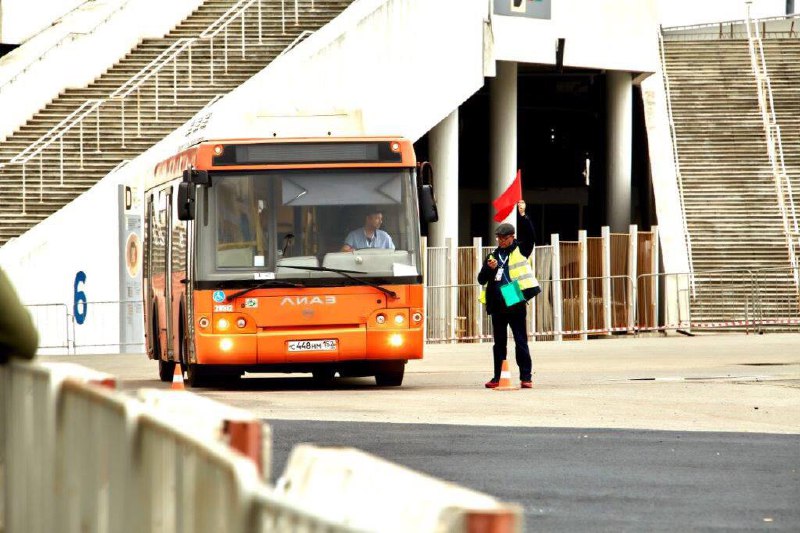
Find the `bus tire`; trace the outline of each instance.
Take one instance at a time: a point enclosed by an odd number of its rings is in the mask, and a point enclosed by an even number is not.
[[[194,364],[188,364],[186,367],[186,383],[193,388],[205,387],[208,383],[208,371],[202,365]]]
[[[174,369],[175,363],[171,361],[166,361],[162,359],[160,343],[159,326],[158,315],[154,304],[152,315],[152,344],[154,356],[158,359],[158,372],[160,381],[165,382],[171,382],[173,379]]]
[[[404,375],[405,363],[404,361],[399,364],[389,363],[385,364],[381,371],[375,374],[375,381],[378,386],[401,386],[403,381]]]
[[[158,363],[158,367],[159,377],[162,382],[172,382],[174,377],[175,363],[170,361],[166,361],[159,359]]]
[[[315,384],[319,386],[326,386],[331,384],[335,380],[336,371],[334,368],[324,367],[312,371],[312,377]]]

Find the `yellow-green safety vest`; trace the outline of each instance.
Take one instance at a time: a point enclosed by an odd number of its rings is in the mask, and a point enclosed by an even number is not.
[[[523,291],[527,289],[539,286],[538,280],[535,277],[531,268],[529,260],[516,247],[511,253],[508,260],[509,276],[512,281],[517,281],[520,289]],[[479,296],[479,300],[482,304],[486,304],[486,291],[484,286]]]

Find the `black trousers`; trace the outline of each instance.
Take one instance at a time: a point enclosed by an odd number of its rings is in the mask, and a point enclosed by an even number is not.
[[[493,354],[494,358],[494,373],[493,380],[499,380],[503,361],[506,357],[508,337],[507,332],[507,325],[511,328],[515,344],[515,354],[521,381],[530,381],[532,374],[532,362],[527,342],[526,321],[526,312],[520,313],[495,313],[491,315],[494,334]]]

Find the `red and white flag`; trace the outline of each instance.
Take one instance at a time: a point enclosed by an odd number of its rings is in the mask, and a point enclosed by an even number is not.
[[[501,222],[510,215],[517,204],[522,198],[521,174],[521,170],[518,169],[516,176],[508,188],[497,198],[492,202],[496,212],[493,219],[497,222]]]

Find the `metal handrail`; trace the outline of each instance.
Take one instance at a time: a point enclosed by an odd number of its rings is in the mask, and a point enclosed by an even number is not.
[[[167,64],[194,42],[195,38],[183,38],[175,41],[170,46],[113,92],[108,98],[114,99],[127,97],[135,90],[140,88],[142,84],[159,71]]]
[[[131,160],[130,159],[126,159],[121,161],[118,164],[108,172],[108,174],[112,174],[121,168],[125,166],[131,162]]]
[[[88,100],[71,113],[55,126],[7,162],[7,164],[25,164],[55,141],[60,139],[79,120],[96,109],[100,105],[106,100],[96,99],[94,100]],[[86,108],[90,108],[87,112]]]
[[[121,146],[125,148],[125,99],[135,91],[137,92],[137,136],[141,137],[141,102],[139,96],[142,85],[155,75],[155,120],[159,119],[159,89],[158,76],[162,69],[172,62],[173,68],[173,105],[177,105],[177,68],[178,56],[188,49],[189,53],[189,69],[191,73],[191,47],[196,39],[188,38],[183,38],[176,41],[163,52],[120,87],[111,94],[110,99],[120,100],[121,109]]]
[[[258,2],[259,30],[259,37],[261,34],[261,0],[241,0],[230,8],[199,35],[199,38],[206,39],[213,38],[228,27],[236,18],[243,15],[245,10],[252,6],[253,3]]]
[[[257,3],[259,12],[259,43],[264,42],[261,23],[261,0],[240,0],[237,4],[209,25],[198,38],[186,38],[178,39],[146,66],[135,74],[113,92],[108,98],[103,100],[95,99],[84,102],[81,106],[44,135],[29,145],[8,162],[0,164],[0,169],[10,164],[22,164],[23,193],[22,198],[22,215],[26,214],[26,163],[55,141],[61,139],[68,130],[76,125],[81,126],[80,161],[83,169],[83,120],[93,111],[97,110],[97,152],[100,152],[100,107],[111,100],[121,101],[121,146],[125,149],[125,99],[136,91],[137,95],[137,135],[141,136],[141,104],[140,99],[141,89],[144,83],[155,76],[155,113],[158,120],[159,106],[159,92],[158,75],[171,61],[173,66],[173,104],[177,103],[177,64],[179,55],[188,49],[189,89],[192,85],[192,45],[201,38],[209,42],[210,52],[210,81],[213,85],[214,59],[213,40],[220,32],[225,31],[225,68],[227,73],[227,29],[231,22],[241,17],[242,21],[242,52],[244,57],[245,25],[245,11]],[[40,157],[40,202],[43,196],[43,173],[42,162]],[[61,183],[63,186],[64,161],[62,139],[61,172]],[[299,21],[298,0],[295,0],[295,20]],[[315,10],[313,0],[310,9]]]
[[[685,239],[689,270],[690,272],[694,271],[693,263],[691,238],[688,230],[687,217],[684,195],[684,188],[677,147],[677,136],[675,128],[671,98],[671,91],[664,50],[663,27],[659,33],[659,54],[664,81],[668,121],[672,148],[672,153],[679,191],[679,200],[681,212],[681,217],[682,227]],[[695,290],[694,278],[692,276],[691,281],[692,293],[694,296]]]
[[[796,286],[800,291],[800,277],[797,270],[797,250],[792,231],[797,231],[797,219],[792,200],[791,215],[787,209],[784,188],[788,191],[791,199],[791,183],[786,172],[780,135],[780,129],[777,124],[775,109],[771,85],[766,64],[761,37],[757,22],[753,22],[750,17],[750,3],[747,3],[746,19],[747,36],[752,68],[756,79],[759,105],[766,137],[768,154],[777,192],[779,208],[786,238],[790,265],[794,269]],[[751,21],[755,29],[755,37],[751,29]]]
[[[666,27],[662,29],[667,32],[690,30],[732,25],[740,24],[744,25],[748,19],[735,19],[726,21],[688,25]],[[788,15],[762,18],[757,20],[760,22],[765,22],[787,20],[795,18],[800,19],[800,14],[790,14]]]
[[[315,32],[308,30],[304,30],[288,45],[277,55],[275,59],[277,59],[282,56],[288,52],[309,36]]]
[[[0,169],[11,164],[22,165],[22,215],[27,214],[26,209],[27,185],[26,164],[36,156],[40,156],[39,173],[39,201],[43,203],[43,167],[41,157],[43,151],[56,141],[60,141],[60,154],[59,159],[60,185],[63,186],[64,170],[63,136],[78,124],[80,128],[80,168],[83,168],[83,119],[92,113],[97,112],[96,130],[97,140],[97,151],[99,151],[99,108],[107,101],[102,99],[87,100],[74,111],[46,133],[6,163],[0,165]]]

